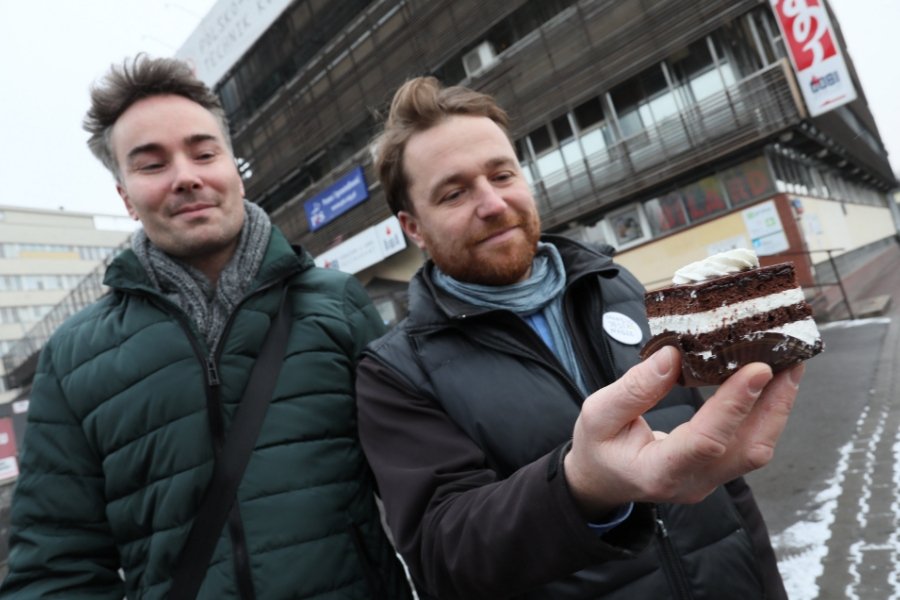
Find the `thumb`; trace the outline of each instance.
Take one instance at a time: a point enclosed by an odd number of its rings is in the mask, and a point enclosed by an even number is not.
[[[585,400],[581,416],[594,439],[608,439],[618,434],[623,428],[649,410],[671,390],[675,383],[681,370],[681,356],[674,346],[664,346],[645,360],[631,368],[618,380],[594,393]]]

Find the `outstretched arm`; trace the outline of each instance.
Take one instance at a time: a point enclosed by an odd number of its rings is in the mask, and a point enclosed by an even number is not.
[[[623,378],[587,397],[574,429],[572,449],[564,459],[566,477],[572,492],[586,516],[603,515],[614,507],[628,501],[645,502],[694,503],[703,499],[718,486],[768,463],[789,416],[804,368],[801,364],[774,376],[767,365],[756,363],[745,366],[723,383],[692,419],[676,428],[669,435],[652,431],[641,415],[658,402],[674,385],[679,370],[680,358],[676,349],[665,347],[627,372]]]

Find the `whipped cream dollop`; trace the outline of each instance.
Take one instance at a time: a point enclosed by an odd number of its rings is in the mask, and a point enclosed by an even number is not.
[[[676,285],[694,283],[740,271],[748,270],[759,267],[759,261],[754,251],[743,248],[737,248],[713,255],[703,260],[688,264],[675,272],[672,282]]]

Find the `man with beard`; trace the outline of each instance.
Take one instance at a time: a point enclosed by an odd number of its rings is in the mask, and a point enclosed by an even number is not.
[[[114,68],[93,90],[86,122],[90,148],[111,172],[128,213],[143,226],[108,267],[104,282],[111,292],[61,325],[42,351],[33,384],[21,468],[13,503],[8,574],[0,591],[2,599],[72,598],[87,599],[267,599],[306,598],[402,599],[412,596],[402,566],[382,529],[371,476],[356,435],[353,366],[365,344],[383,332],[383,323],[359,283],[348,275],[315,267],[310,255],[291,246],[260,207],[245,200],[220,100],[180,60],[141,57]],[[281,351],[270,352],[269,339],[280,339]]]
[[[695,392],[675,386],[680,364],[677,350],[666,347],[640,363],[638,349],[649,337],[641,286],[631,274],[594,249],[560,236],[541,236],[537,209],[507,134],[507,116],[488,96],[460,87],[442,88],[434,78],[417,78],[398,89],[376,150],[376,168],[390,205],[409,237],[431,256],[409,284],[409,316],[384,337],[370,344],[357,372],[360,437],[379,484],[388,523],[421,597],[442,599],[561,598],[659,599],[663,598],[770,599],[786,597],[765,526],[742,474],[768,463],[789,414],[804,367],[773,376],[769,367],[757,362],[738,371],[703,405]]]

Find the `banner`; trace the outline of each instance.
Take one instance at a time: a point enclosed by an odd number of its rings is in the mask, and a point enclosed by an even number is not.
[[[304,207],[310,231],[315,231],[370,197],[362,166],[356,167],[349,173],[338,180],[323,191],[305,202]]]
[[[845,62],[823,0],[771,0],[771,4],[810,116],[815,117],[856,99],[857,95]]]
[[[330,249],[315,257],[315,262],[319,267],[336,269],[353,274],[379,262],[405,248],[407,244],[397,217],[392,216],[374,226],[370,227],[346,241]]]

